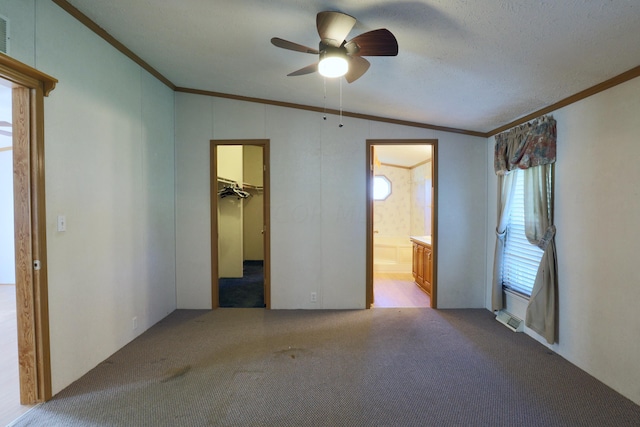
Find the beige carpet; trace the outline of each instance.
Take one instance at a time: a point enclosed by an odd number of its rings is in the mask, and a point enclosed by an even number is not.
[[[269,311],[261,309],[221,309],[214,311],[176,311],[51,400],[21,417],[15,426],[361,426],[535,426],[639,426],[639,407],[523,334],[514,334],[496,321],[487,310],[462,310],[440,311],[416,308],[345,311]]]

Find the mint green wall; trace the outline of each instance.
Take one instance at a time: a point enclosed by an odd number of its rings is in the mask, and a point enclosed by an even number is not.
[[[55,394],[177,307],[206,309],[210,300],[209,139],[264,138],[271,139],[272,308],[359,308],[364,306],[365,248],[365,139],[432,138],[439,139],[438,176],[438,278],[440,307],[483,307],[488,300],[495,238],[495,180],[491,170],[492,137],[489,141],[467,136],[347,118],[342,130],[309,112],[188,94],[175,94],[51,2],[36,0],[0,0],[0,14],[10,19],[10,56],[61,80],[45,103],[47,223],[52,371]],[[639,404],[639,374],[635,362],[640,359],[639,320],[634,302],[640,299],[634,256],[640,252],[637,219],[640,215],[637,187],[640,177],[633,162],[639,155],[640,78],[626,83],[554,112],[559,138],[556,195],[556,215],[560,294],[560,341],[553,350]],[[67,232],[55,232],[56,216],[67,215]],[[318,292],[318,303],[309,303],[309,292]],[[137,317],[138,329],[132,330],[132,318]]]
[[[476,160],[486,158],[486,139],[416,128],[345,118],[343,128],[338,128],[336,117],[332,116],[326,121],[317,113],[199,95],[177,93],[176,98],[177,284],[178,308],[210,308],[211,278],[209,180],[209,149],[211,139],[240,139],[263,138],[270,140],[271,216],[271,301],[273,309],[352,309],[365,307],[366,215],[366,139],[439,139],[439,233],[438,268],[439,304],[442,308],[484,306],[484,296],[486,220],[486,166]],[[318,302],[310,302],[310,292],[317,292]]]
[[[61,80],[56,89],[45,102],[46,176],[52,366],[54,393],[59,391],[176,307],[206,309],[210,300],[209,139],[266,138],[271,140],[271,212],[272,308],[364,308],[365,279],[365,140],[370,139],[406,138],[439,140],[439,303],[442,308],[483,306],[484,249],[486,219],[477,212],[485,209],[487,169],[474,160],[486,156],[487,147],[479,138],[346,118],[344,128],[313,113],[237,101],[182,94],[175,94],[49,1],[0,1],[0,13],[8,17],[14,29],[11,55]],[[67,215],[67,232],[55,232],[56,216]],[[309,303],[309,292],[318,292],[318,303]],[[138,318],[138,330],[132,331],[132,317]],[[174,155],[174,110],[177,124]]]
[[[51,341],[54,393],[65,387],[175,308],[205,308],[210,300],[209,181],[209,139],[267,138],[271,140],[272,293],[274,308],[355,308],[364,306],[365,139],[432,138],[439,139],[438,176],[438,278],[440,307],[483,307],[488,299],[495,238],[495,182],[491,167],[492,140],[346,118],[342,130],[312,113],[244,102],[181,94],[175,94],[52,3],[44,0],[0,0],[0,13],[10,20],[10,55],[61,80],[45,103],[46,175]],[[636,315],[640,289],[634,256],[640,252],[637,219],[640,215],[637,168],[640,100],[639,78],[554,112],[558,125],[559,140],[556,197],[556,214],[560,293],[560,341],[553,350],[639,404],[640,318]],[[56,215],[67,215],[68,232],[55,232]],[[309,303],[309,291],[318,291],[317,305]],[[138,318],[138,330],[132,331],[132,317]]]
[[[0,2],[0,14],[10,20],[10,55],[58,79],[58,86],[45,101],[45,158],[49,302],[53,393],[59,391],[175,309],[174,150],[173,146],[174,98],[173,92],[50,1],[9,0]],[[67,232],[56,232],[57,215],[66,215]],[[133,317],[137,319],[137,329],[133,329]]]
[[[640,250],[640,169],[636,166],[640,155],[638,140],[640,133],[640,77],[550,113],[557,122],[557,153],[555,195],[556,246],[558,260],[559,312],[559,342],[550,347],[557,353],[640,405],[640,370],[637,365],[640,358],[640,318],[637,314],[640,297],[640,274],[637,267]],[[497,181],[493,172],[493,149],[496,139],[490,137],[488,144],[487,169],[490,173],[488,182],[487,271],[491,273],[495,241]],[[523,318],[525,306],[513,304],[509,309]],[[487,275],[486,307],[490,307],[490,292],[491,274]],[[545,341],[534,332],[527,330],[529,334],[546,345]]]

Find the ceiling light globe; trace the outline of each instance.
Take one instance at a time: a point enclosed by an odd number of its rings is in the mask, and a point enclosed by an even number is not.
[[[346,59],[342,57],[338,56],[327,56],[320,61],[318,65],[318,71],[322,76],[330,78],[340,77],[346,74],[348,70],[348,63]]]

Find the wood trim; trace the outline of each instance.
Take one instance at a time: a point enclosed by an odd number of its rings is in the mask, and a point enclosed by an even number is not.
[[[210,152],[210,202],[211,210],[210,214],[211,234],[210,244],[211,246],[211,306],[213,310],[219,308],[219,274],[218,261],[219,257],[218,250],[218,217],[217,212],[218,208],[217,185],[214,185],[214,179],[217,180],[217,159],[216,157],[217,145],[211,141]]]
[[[385,166],[400,168],[410,170],[420,166],[428,163],[431,162],[431,159],[427,159],[411,166],[406,166],[389,163],[381,162],[380,165]]]
[[[48,266],[46,230],[46,205],[44,155],[45,151],[44,140],[44,95],[41,89],[31,90],[31,124],[32,128],[31,149],[31,177],[32,209],[31,225],[32,231],[32,250],[34,258],[40,261],[40,270],[34,271],[35,309],[36,331],[36,353],[38,372],[38,391],[39,401],[49,400],[52,396],[52,385],[50,359],[50,344],[48,298]]]
[[[490,137],[519,125],[526,123],[539,117],[550,113],[564,107],[621,84],[640,76],[640,65],[619,75],[584,90],[566,98],[549,106],[536,111],[523,117],[513,121],[505,125],[492,130],[486,133],[486,138]]]
[[[437,217],[438,213],[437,202],[437,173],[438,139],[367,139],[366,144],[366,238],[366,308],[370,309],[374,299],[373,278],[373,195],[372,189],[373,169],[374,168],[372,151],[374,145],[431,145],[433,150],[432,157],[432,183],[433,187],[432,196],[432,242],[433,264],[432,277],[431,308],[437,308],[437,251],[438,245],[437,234]]]
[[[366,243],[365,254],[366,261],[365,284],[365,308],[369,310],[374,302],[373,269],[373,234],[374,230],[373,219],[373,209],[374,205],[373,190],[374,165],[373,144],[367,140],[366,145],[366,161],[365,165],[366,187],[366,224],[365,239]]]
[[[264,301],[266,310],[271,308],[270,263],[270,174],[270,155],[269,144],[270,140],[266,139],[242,139],[238,140],[211,140],[210,157],[210,181],[217,179],[217,169],[216,150],[219,145],[246,145],[261,146],[263,149],[263,209],[264,231],[263,239],[264,245]],[[210,214],[211,232],[211,263],[212,285],[212,309],[219,308],[218,261],[218,217],[217,212],[218,200],[217,189],[215,185],[210,185],[210,202],[211,210]]]
[[[30,160],[30,88],[13,88],[13,135],[14,151],[13,155],[14,175],[14,228],[15,235],[20,237],[15,239],[16,277],[16,304],[18,340],[18,361],[20,369],[20,403],[24,404],[38,401],[36,345],[36,324],[34,303],[35,299],[32,263],[31,197],[30,174],[31,167]]]
[[[270,230],[271,228],[270,213],[270,147],[269,140],[265,140],[263,147],[263,162],[264,166],[263,175],[263,209],[264,233],[263,237],[264,241],[264,272],[263,270],[265,285],[265,293],[264,297],[266,309],[271,309],[271,282],[270,243]]]
[[[420,162],[410,167],[410,169],[414,169],[415,168],[426,164],[431,162],[432,161],[431,159],[427,159],[427,160]]]
[[[48,297],[46,246],[46,218],[44,184],[44,98],[55,86],[57,80],[9,57],[0,55],[0,78],[9,83],[13,90],[13,119],[14,196],[16,200],[14,208],[16,260],[16,287],[17,315],[19,335],[19,371],[22,404],[33,404],[52,398],[50,356]],[[40,271],[33,268],[33,260],[39,260],[41,264]]]
[[[640,76],[640,65],[621,74],[568,97],[560,101],[490,131],[484,132],[441,126],[436,125],[344,111],[342,112],[343,116],[405,126],[414,127],[487,138],[516,126],[522,124],[615,86]],[[139,65],[174,91],[264,104],[330,114],[335,115],[341,115],[339,110],[318,107],[306,105],[238,95],[182,87],[178,87],[107,32],[66,0],[51,0],[56,4],[122,53]],[[45,83],[44,90],[46,97],[58,81],[42,73],[36,80],[41,80]],[[1,56],[9,58],[5,54]]]
[[[483,132],[435,125],[423,123],[350,112],[342,112],[343,116],[405,126],[414,127],[487,138],[516,126],[527,122],[620,84],[640,76],[640,65],[621,74],[568,97],[547,107],[543,108],[516,120],[487,132]],[[339,110],[323,108],[300,104],[223,93],[182,87],[178,87],[94,22],[66,0],[51,0],[56,4],[114,47],[173,90],[179,92],[203,95],[265,104],[317,112],[339,115]],[[45,82],[45,97],[53,89],[57,80],[53,79],[53,86],[48,86]],[[45,76],[51,78],[43,74],[38,80]]]
[[[438,308],[438,288],[437,284],[438,246],[438,189],[439,188],[438,181],[438,149],[439,145],[437,140],[433,143],[432,164],[432,279],[431,302],[431,308],[436,309]]]
[[[216,155],[217,145],[211,141],[210,150],[210,205],[211,209],[210,213],[211,235],[210,241],[211,259],[211,306],[213,310],[219,308],[219,287],[218,280],[219,272],[217,259],[219,259],[218,252],[218,218],[217,211],[218,207],[217,192],[217,185],[214,185],[214,179],[217,179],[217,164]]]
[[[176,87],[174,91],[186,93],[237,100],[283,107],[329,114],[336,115],[340,115],[340,110],[328,109],[308,105],[284,102],[266,99],[229,94],[181,87]],[[461,129],[439,126],[423,123],[409,121],[351,112],[343,111],[342,116],[406,126],[435,130],[439,131],[469,135],[473,136],[486,137],[486,133]]]
[[[169,80],[149,64],[124,45],[75,7],[65,0],[51,0],[56,4],[76,19],[119,51],[174,91],[177,87]]]
[[[40,87],[34,90],[24,87],[13,88],[14,198],[14,215],[16,258],[16,287],[18,343],[18,355],[20,374],[20,400],[22,404],[30,404],[51,398],[51,383],[48,323],[48,305],[46,257],[46,223],[44,203],[44,176],[43,159],[44,151],[42,133],[44,126],[43,119],[43,93]],[[33,270],[33,260],[40,260],[41,270]]]
[[[385,166],[410,170],[414,167],[411,166],[407,166],[399,165],[388,163],[381,162],[380,164],[381,166]]]
[[[34,89],[38,87],[42,88],[44,96],[48,96],[51,91],[55,88],[58,80],[10,57],[0,52],[0,76],[4,79],[28,88]]]

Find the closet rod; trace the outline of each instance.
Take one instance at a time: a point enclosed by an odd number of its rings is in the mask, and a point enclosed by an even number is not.
[[[217,181],[227,184],[231,184],[236,186],[239,187],[239,184],[235,181],[225,178],[218,176],[217,179]]]

